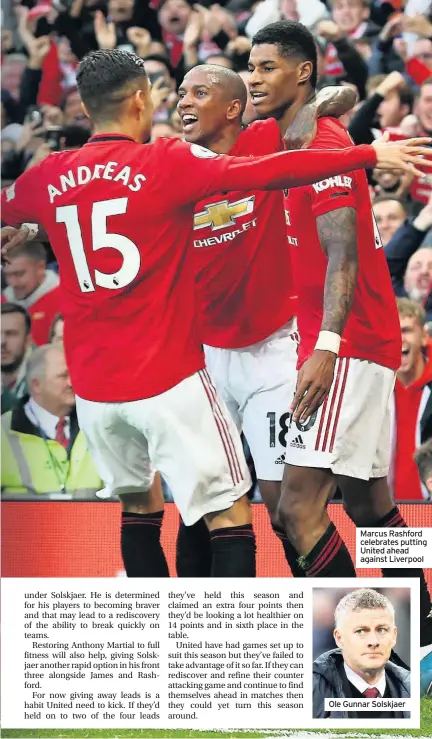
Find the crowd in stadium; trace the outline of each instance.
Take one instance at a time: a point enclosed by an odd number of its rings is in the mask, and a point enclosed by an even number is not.
[[[204,62],[231,68],[247,83],[251,38],[267,24],[282,19],[302,21],[315,35],[319,66],[318,89],[328,85],[349,85],[357,92],[357,104],[342,120],[356,144],[369,143],[387,130],[392,140],[432,134],[432,3],[428,0],[230,0],[225,4],[195,4],[182,0],[30,0],[21,4],[6,0],[2,5],[2,187],[9,185],[22,173],[56,151],[82,147],[91,135],[89,120],[83,113],[76,85],[76,67],[89,50],[117,48],[134,51],[145,60],[155,108],[151,138],[182,137],[177,90],[187,71]],[[2,490],[7,496],[69,494],[74,498],[92,498],[103,486],[89,456],[74,412],[74,397],[62,349],[63,322],[59,304],[59,275],[53,252],[43,244],[33,240],[11,252],[2,270]],[[395,500],[427,500],[432,493],[432,238],[432,177],[374,170],[368,173],[371,200],[398,302],[402,336],[402,363],[397,376],[392,413],[392,458],[389,482]],[[43,430],[23,411],[29,397],[40,408],[49,408]],[[244,124],[252,122],[255,112],[249,99],[244,115]]]

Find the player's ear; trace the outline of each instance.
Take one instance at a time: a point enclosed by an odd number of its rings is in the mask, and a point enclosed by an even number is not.
[[[86,108],[86,107],[82,101],[81,102],[81,107],[84,113],[87,118],[90,118],[89,114]]]
[[[334,638],[336,643],[339,648],[342,648],[343,646],[343,641],[342,636],[339,630],[337,629],[335,629],[333,633]]]
[[[312,62],[308,61],[304,61],[299,64],[297,68],[298,73],[297,78],[298,82],[303,84],[307,82],[310,78],[313,70],[313,66]]]
[[[240,100],[232,100],[228,108],[226,116],[229,121],[233,121],[241,116],[242,109]]]

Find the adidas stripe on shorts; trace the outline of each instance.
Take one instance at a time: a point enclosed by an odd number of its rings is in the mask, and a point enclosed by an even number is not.
[[[395,374],[393,370],[366,360],[351,358],[337,358],[334,378],[329,394],[322,405],[306,424],[291,423],[287,439],[286,462],[293,465],[329,469],[335,474],[366,480],[387,476],[390,462],[390,409],[395,380]]]
[[[259,480],[282,481],[285,459],[286,440],[289,428],[289,406],[295,391],[298,336],[296,329],[296,319],[292,319],[289,323],[266,339],[253,345],[239,349],[226,349],[204,346],[207,368],[239,431],[243,431],[248,443]]]
[[[90,453],[104,482],[107,495],[120,495],[148,490],[152,483],[155,469],[159,471],[171,490],[175,502],[186,525],[192,525],[205,514],[228,509],[250,489],[252,482],[244,455],[240,436],[223,402],[218,396],[207,371],[201,370],[159,395],[131,402],[117,403],[93,402],[77,397],[76,402],[80,427],[85,435]]]

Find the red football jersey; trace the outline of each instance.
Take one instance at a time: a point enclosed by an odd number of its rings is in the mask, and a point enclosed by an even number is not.
[[[295,281],[298,294],[298,320],[300,339],[298,367],[312,354],[321,328],[323,312],[324,287],[328,260],[319,242],[315,218],[332,210],[352,206],[357,211],[359,272],[353,306],[342,337],[339,355],[369,360],[395,370],[399,367],[401,359],[401,333],[395,298],[384,250],[372,211],[365,171],[356,171],[348,174],[327,178],[308,186],[291,190],[286,199],[288,241],[292,248]],[[330,118],[319,119],[317,135],[310,148],[345,148],[352,144],[350,137],[340,122]]]
[[[287,243],[283,191],[266,192],[261,190],[248,192],[224,192],[201,201],[195,209],[193,242],[202,336],[204,344],[225,348],[239,348],[259,342],[284,325],[296,312],[295,288],[293,283],[290,250]],[[242,131],[229,154],[234,156],[265,155],[283,150],[283,142],[275,119],[254,122]]]
[[[73,387],[78,395],[88,400],[104,402],[126,402],[161,394],[204,366],[194,282],[193,251],[190,247],[195,203],[207,195],[225,190],[278,189],[319,179],[328,171],[328,159],[322,152],[287,152],[260,159],[218,156],[204,148],[174,139],[159,139],[154,144],[142,145],[123,135],[97,135],[80,149],[53,154],[38,165],[28,170],[2,193],[2,219],[10,225],[36,221],[45,228],[57,258],[61,280],[61,311],[65,318],[64,341]],[[343,173],[356,165],[375,166],[375,150],[367,145],[340,154],[335,170]]]

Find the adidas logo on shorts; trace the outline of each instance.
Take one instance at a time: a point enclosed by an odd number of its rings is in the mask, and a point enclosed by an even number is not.
[[[299,435],[290,443],[290,447],[293,447],[302,449],[306,449],[306,445],[303,442],[301,435]]]
[[[285,462],[285,454],[283,454],[275,460],[275,464],[284,464]]]

